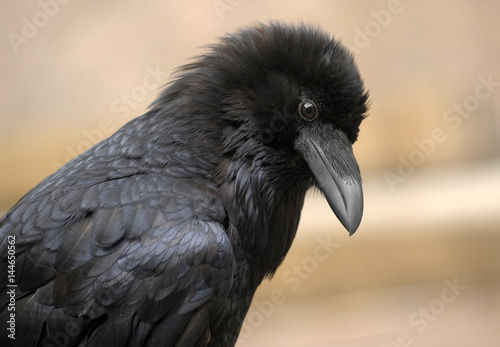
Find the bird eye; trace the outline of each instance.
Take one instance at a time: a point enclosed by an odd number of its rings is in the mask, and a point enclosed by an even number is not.
[[[308,121],[311,121],[315,119],[318,115],[318,111],[316,106],[313,102],[309,100],[305,100],[300,104],[299,109],[299,110],[301,117]]]

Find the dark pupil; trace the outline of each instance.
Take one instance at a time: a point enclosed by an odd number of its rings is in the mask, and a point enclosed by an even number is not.
[[[315,117],[316,113],[315,106],[310,102],[305,102],[302,107],[302,112],[303,116],[307,118],[311,118]]]

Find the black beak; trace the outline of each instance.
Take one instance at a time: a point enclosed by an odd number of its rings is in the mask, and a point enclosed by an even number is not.
[[[341,130],[325,127],[319,125],[305,127],[295,142],[295,149],[302,154],[314,176],[318,187],[322,191],[334,213],[351,235],[356,231],[361,221],[363,212],[363,197],[361,177],[359,168],[353,153],[352,146],[345,133]]]

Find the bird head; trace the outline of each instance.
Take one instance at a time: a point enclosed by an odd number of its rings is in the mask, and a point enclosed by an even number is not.
[[[360,125],[366,113],[368,96],[352,56],[344,46],[317,27],[306,25],[287,25],[274,22],[269,24],[258,24],[222,38],[220,42],[208,47],[208,53],[196,58],[195,62],[182,67],[177,81],[167,90],[171,98],[182,96],[192,101],[185,107],[197,108],[192,113],[205,113],[209,110],[218,110],[219,114],[212,117],[224,122],[221,138],[225,154],[237,159],[250,158],[268,171],[279,170],[275,176],[294,181],[299,185],[316,186],[324,195],[333,211],[350,234],[356,231],[361,221],[363,210],[363,197],[360,171],[351,146],[357,139]]]

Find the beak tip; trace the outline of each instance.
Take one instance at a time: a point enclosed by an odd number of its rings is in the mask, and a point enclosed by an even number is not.
[[[350,237],[351,236],[355,234],[354,233],[358,230],[361,220],[361,217],[357,218],[356,218],[345,223],[342,223],[348,232]]]
[[[322,190],[324,193],[327,201],[338,219],[351,236],[356,232],[362,220],[363,214],[363,194],[361,186],[361,183],[355,180],[342,180],[333,178],[334,183],[328,185],[324,185]]]
[[[358,229],[359,225],[359,224],[358,222],[355,226],[347,228],[347,230],[349,234],[349,236],[353,236]]]
[[[344,197],[344,205],[342,211],[340,220],[349,233],[349,236],[352,236],[357,230],[362,220],[363,214],[363,193],[361,188],[361,184],[349,184],[350,189],[344,192],[348,193]]]
[[[343,216],[346,218],[339,218],[351,237],[356,231],[357,231],[362,220],[363,212],[363,205],[361,191],[359,191],[359,200],[353,204],[351,199],[351,203],[346,206],[347,213]]]

